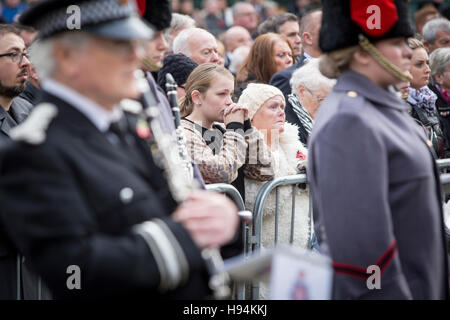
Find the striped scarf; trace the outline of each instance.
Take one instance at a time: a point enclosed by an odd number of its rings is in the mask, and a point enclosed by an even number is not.
[[[295,94],[292,93],[288,95],[288,100],[304,128],[308,134],[308,136],[310,135],[314,122],[310,115],[307,111],[301,104],[299,100]]]

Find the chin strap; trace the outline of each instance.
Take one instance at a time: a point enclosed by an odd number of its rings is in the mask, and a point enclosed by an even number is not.
[[[158,65],[154,63],[154,62],[147,58],[144,58],[142,61],[143,66],[146,71],[152,72],[159,71],[161,68],[162,67]]]
[[[409,75],[401,71],[398,67],[394,65],[386,59],[366,37],[361,34],[359,36],[359,45],[367,52],[387,71],[392,75],[399,79],[399,80],[404,82],[411,81],[412,77]]]

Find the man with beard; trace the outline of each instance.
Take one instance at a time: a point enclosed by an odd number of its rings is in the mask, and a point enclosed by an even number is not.
[[[37,101],[38,97],[40,93],[40,85],[39,78],[36,71],[34,66],[30,63],[29,70],[29,74],[25,89],[15,100],[23,100],[28,101],[31,105],[35,105]],[[19,31],[21,36],[24,41],[27,48],[29,48],[34,41],[38,35],[37,30],[33,28],[28,26],[24,26],[20,24],[13,24]]]
[[[24,91],[26,82],[28,78],[30,62],[28,59],[25,44],[19,33],[18,29],[10,25],[0,25],[0,106],[3,108],[0,108],[0,139],[5,140],[9,135],[11,129],[23,121],[28,115],[31,105],[23,101],[15,101],[14,98]]]
[[[10,25],[0,24],[0,138],[0,144],[3,144],[10,140],[9,135],[12,128],[23,122],[30,112],[32,105],[27,101],[17,96],[25,90],[26,80],[28,79],[30,63],[26,51],[26,46],[23,40],[20,36],[20,29]],[[16,261],[17,253],[15,249],[4,236],[4,227],[3,223],[0,227],[0,299],[13,299],[22,296],[27,299],[36,299],[37,278],[29,269],[28,264],[23,261],[19,264],[23,270],[21,280],[21,288],[17,288],[16,280],[17,276],[16,272],[17,268]],[[43,298],[48,298],[48,294],[46,288],[42,287]]]

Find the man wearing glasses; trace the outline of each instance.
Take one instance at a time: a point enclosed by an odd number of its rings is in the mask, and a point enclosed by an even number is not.
[[[31,105],[25,102],[14,101],[14,98],[24,91],[26,82],[28,78],[28,70],[30,63],[27,56],[26,47],[23,40],[20,36],[19,30],[10,25],[0,25],[0,117],[0,140],[8,139],[11,129],[16,126],[24,120],[30,111]]]

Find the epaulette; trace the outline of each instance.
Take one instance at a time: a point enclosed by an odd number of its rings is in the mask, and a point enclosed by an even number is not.
[[[129,99],[122,99],[119,105],[122,110],[127,112],[135,114],[139,114],[141,113],[143,109],[142,105],[138,101]]]
[[[16,127],[12,129],[10,133],[10,137],[14,140],[24,142],[33,145],[37,145],[41,144],[45,141],[46,137],[46,131],[52,121],[56,116],[58,112],[57,108],[54,104],[48,103],[42,103],[36,106],[25,121]]]

